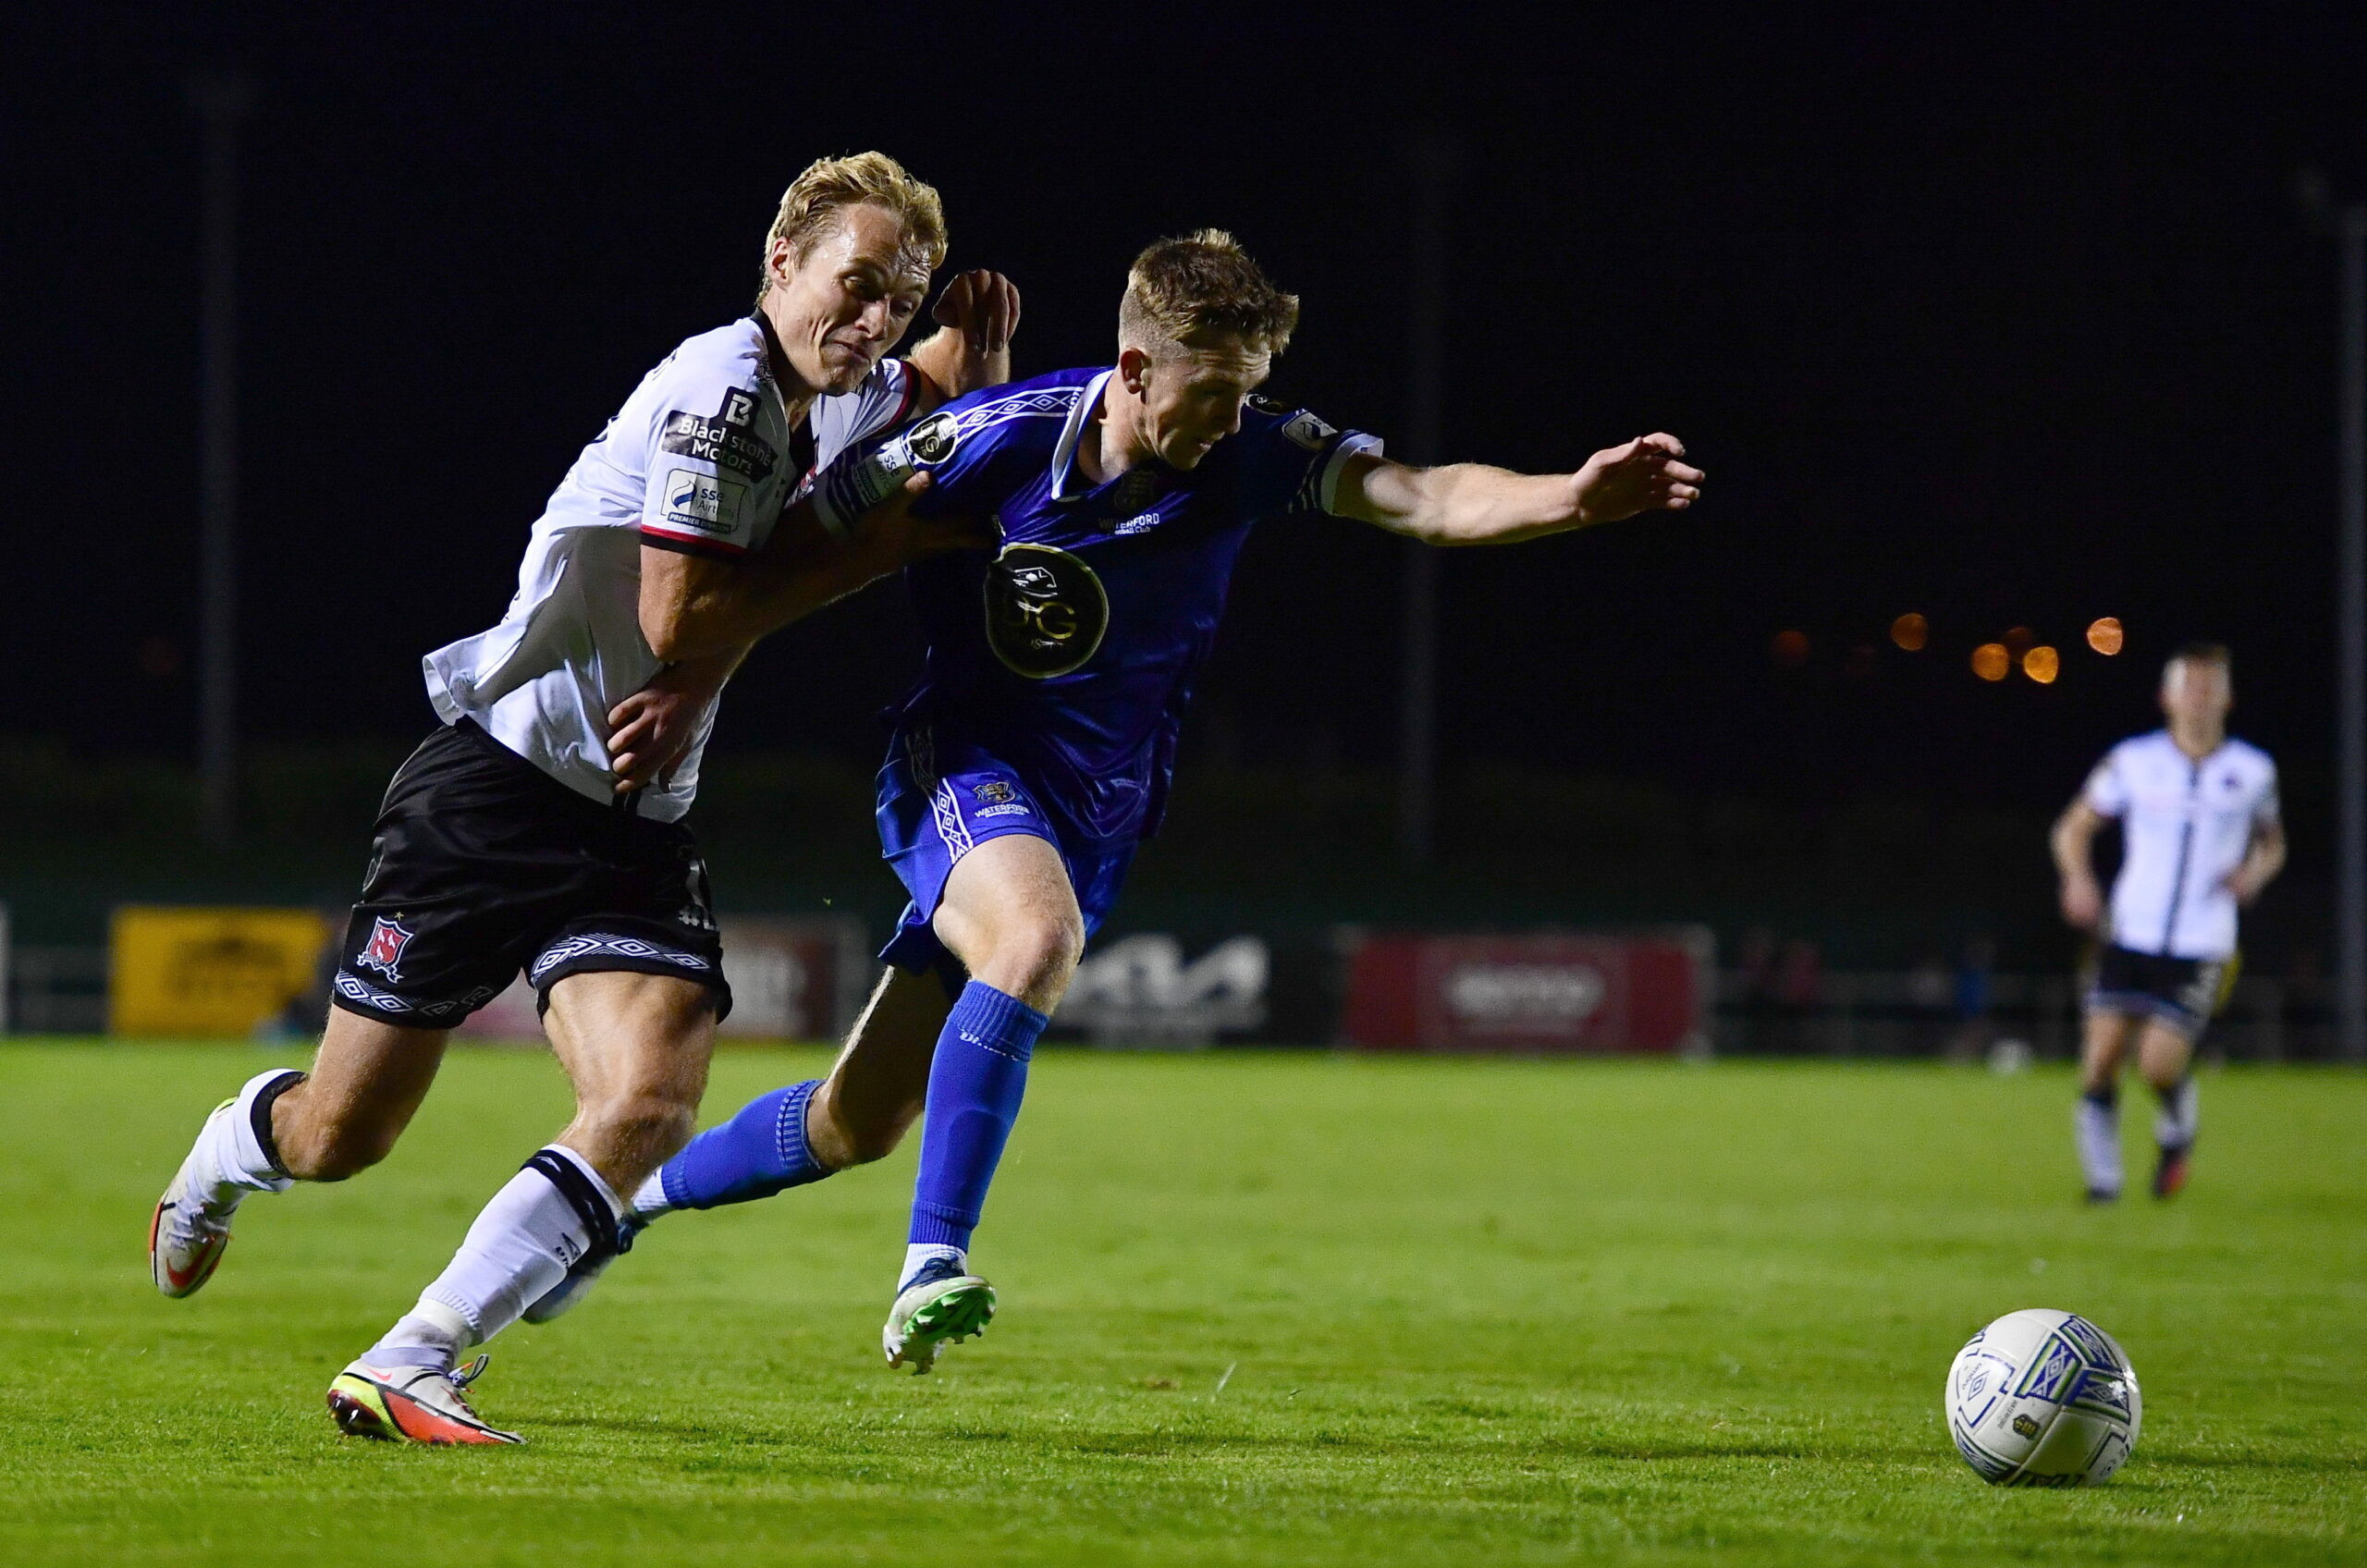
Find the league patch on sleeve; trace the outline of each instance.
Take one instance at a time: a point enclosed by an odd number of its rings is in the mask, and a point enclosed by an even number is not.
[[[668,473],[663,487],[660,517],[665,523],[703,533],[729,535],[738,531],[749,486],[728,477],[678,468]]]
[[[922,465],[938,465],[950,458],[957,446],[961,432],[958,421],[951,413],[939,411],[920,422],[904,438],[913,459]]]
[[[1295,444],[1310,451],[1319,451],[1327,441],[1337,435],[1337,430],[1311,412],[1302,410],[1295,413],[1282,427],[1282,434]]]

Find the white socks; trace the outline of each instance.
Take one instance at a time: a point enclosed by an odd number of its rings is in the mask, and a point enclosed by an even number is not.
[[[966,1254],[963,1249],[942,1243],[911,1243],[908,1247],[899,1281],[908,1282],[927,1264],[938,1258],[949,1258],[954,1262],[961,1272],[967,1273]]]
[[[2155,1136],[2158,1146],[2166,1151],[2183,1150],[2195,1140],[2199,1119],[2199,1095],[2196,1082],[2190,1071],[2171,1091],[2161,1096],[2161,1108],[2155,1122]]]
[[[627,1207],[627,1215],[637,1222],[645,1224],[673,1209],[665,1193],[662,1165],[659,1170],[653,1172],[634,1193]]]
[[[2082,1096],[2075,1104],[2075,1127],[2079,1158],[2089,1193],[2099,1196],[2118,1195],[2124,1183],[2116,1096]]]
[[[491,1339],[564,1278],[571,1265],[593,1250],[611,1248],[622,1203],[582,1155],[555,1145],[542,1149],[494,1196],[471,1227],[449,1266],[423,1293],[418,1304],[368,1354],[377,1364],[449,1366],[461,1350]]]
[[[218,1209],[232,1209],[247,1192],[283,1192],[294,1183],[276,1169],[255,1130],[256,1100],[267,1090],[278,1090],[304,1075],[290,1069],[276,1069],[259,1074],[244,1084],[227,1113],[209,1119],[192,1153],[198,1163],[197,1183],[211,1206]]]

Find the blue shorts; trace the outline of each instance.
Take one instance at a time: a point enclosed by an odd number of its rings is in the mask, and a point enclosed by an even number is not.
[[[895,933],[879,955],[883,962],[912,972],[936,971],[953,986],[961,982],[961,968],[936,937],[931,925],[953,865],[976,844],[993,838],[1020,834],[1045,839],[1059,851],[1068,870],[1088,937],[1097,933],[1115,901],[1136,847],[1134,840],[1092,840],[1050,814],[1019,771],[977,747],[929,740],[923,731],[898,734],[889,761],[878,775],[877,817],[885,857],[911,895]]]

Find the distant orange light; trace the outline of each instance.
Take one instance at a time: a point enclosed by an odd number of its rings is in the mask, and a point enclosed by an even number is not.
[[[2122,625],[2116,617],[2103,617],[2092,622],[2086,631],[2086,640],[2093,650],[2107,656],[2118,654],[2125,646],[2125,633]]]
[[[1973,651],[1970,663],[1973,672],[1982,680],[1994,682],[2004,680],[2010,669],[2012,659],[2008,650],[2003,643],[1992,643],[1980,645]]]
[[[2023,656],[2021,663],[2024,673],[2034,681],[2042,684],[2051,684],[2056,680],[2060,670],[2060,659],[2057,651],[2052,646],[2042,644],[2030,648]]]
[[[2036,643],[2036,635],[2029,627],[2017,625],[2008,630],[2003,636],[2002,642],[2012,654],[2017,656],[2026,652]]]
[[[1899,617],[1894,621],[1890,630],[1891,639],[1899,649],[1911,652],[1922,650],[1928,643],[1929,626],[1925,617],[1919,614],[1909,613]]]
[[[1805,664],[1809,656],[1810,647],[1809,640],[1806,633],[1799,631],[1787,629],[1775,634],[1771,643],[1771,655],[1778,664],[1796,668]]]

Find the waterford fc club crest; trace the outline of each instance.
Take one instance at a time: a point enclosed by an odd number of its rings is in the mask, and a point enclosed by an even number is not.
[[[390,982],[400,982],[399,964],[404,949],[415,934],[395,920],[381,916],[375,919],[372,932],[363,949],[355,961],[357,966],[375,969]]]

